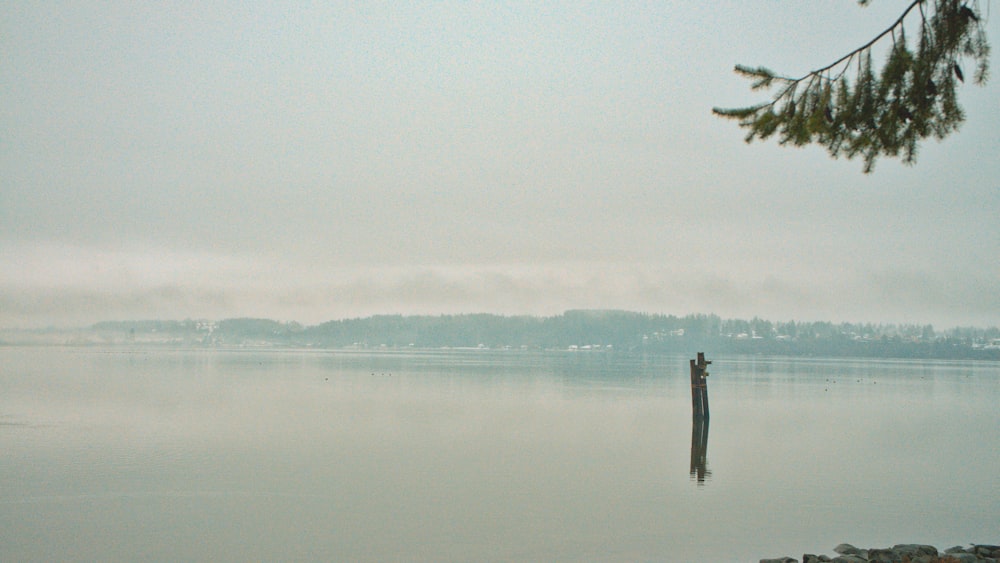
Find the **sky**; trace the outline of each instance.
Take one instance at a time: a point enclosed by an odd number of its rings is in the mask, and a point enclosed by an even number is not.
[[[738,124],[712,115],[712,106],[738,107],[770,99],[731,71],[738,62],[798,76],[837,59],[886,28],[909,2],[779,2],[768,0],[697,2],[14,2],[0,6],[0,328],[83,326],[106,320],[262,317],[307,324],[380,314],[558,314],[569,309],[621,309],[657,314],[716,314],[726,318],[990,326],[1000,324],[1000,82],[962,86],[958,96],[968,118],[956,135],[924,143],[915,167],[885,158],[866,176],[859,160],[831,159],[821,147],[785,148],[772,141],[745,143]],[[990,41],[1000,43],[1000,13],[986,22]]]

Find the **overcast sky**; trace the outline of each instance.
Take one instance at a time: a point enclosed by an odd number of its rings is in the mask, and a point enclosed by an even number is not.
[[[784,149],[772,141],[746,145],[737,123],[713,117],[710,108],[747,105],[768,99],[731,71],[734,63],[761,64],[796,76],[832,61],[884,30],[908,2],[790,2],[736,0],[707,2],[294,2],[2,2],[0,21],[0,327],[73,326],[104,320],[264,317],[307,323],[384,313],[557,314],[572,308],[612,308],[664,314],[714,313],[727,317],[987,326],[1000,322],[1000,79],[959,90],[968,120],[956,135],[924,144],[916,167],[881,159],[873,175],[863,175],[861,161],[833,160],[820,148]],[[986,26],[994,46],[1000,45],[999,13]]]

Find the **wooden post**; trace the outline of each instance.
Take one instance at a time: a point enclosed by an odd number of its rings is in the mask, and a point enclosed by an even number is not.
[[[704,353],[700,352],[697,355],[697,360],[690,360],[690,369],[692,396],[693,412],[693,418],[696,419],[702,418],[709,419],[709,408],[706,377],[710,374],[706,370],[708,365],[713,362],[705,360]]]
[[[692,432],[691,450],[690,463],[690,474],[691,478],[695,479],[699,485],[703,485],[711,475],[711,471],[707,469],[707,449],[709,425],[709,420],[705,417],[697,417],[693,419]]]

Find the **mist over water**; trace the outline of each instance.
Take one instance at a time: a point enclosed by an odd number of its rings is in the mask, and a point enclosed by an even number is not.
[[[712,357],[710,433],[692,424],[687,358],[606,353],[432,352],[371,354],[303,351],[23,348],[0,348],[0,475],[0,560],[677,560],[743,560],[826,549],[845,541],[870,546],[915,541],[949,545],[994,541],[1000,508],[994,492],[1000,490],[999,363],[876,361]]]

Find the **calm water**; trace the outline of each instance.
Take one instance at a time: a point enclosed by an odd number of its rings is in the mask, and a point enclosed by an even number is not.
[[[483,352],[363,355],[336,352],[124,350],[0,348],[0,560],[205,561],[302,560],[554,561],[561,560],[755,561],[761,557],[831,551],[841,541],[866,546],[925,541],[943,548],[960,543],[1000,543],[1000,364],[714,357],[709,382],[712,416],[708,429],[692,426],[687,358],[647,358],[597,353],[534,354]]]

